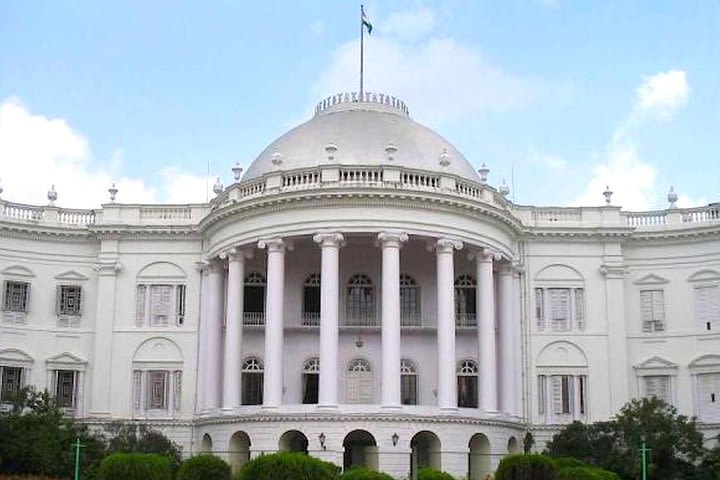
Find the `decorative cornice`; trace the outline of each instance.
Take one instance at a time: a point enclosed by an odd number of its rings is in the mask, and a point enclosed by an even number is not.
[[[600,273],[604,275],[606,278],[615,279],[623,279],[628,272],[628,268],[624,265],[610,264],[604,264],[600,266]]]

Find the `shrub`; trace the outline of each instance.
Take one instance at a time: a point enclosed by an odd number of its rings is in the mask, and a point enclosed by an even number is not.
[[[274,454],[257,457],[243,466],[236,476],[236,480],[334,480],[339,479],[337,468],[334,464],[326,462],[302,453],[281,452]]]
[[[619,480],[619,477],[614,473],[599,468],[587,466],[577,466],[573,467],[561,468],[558,473],[557,480]]]
[[[557,468],[553,460],[549,457],[543,455],[533,454],[506,455],[501,461],[495,475],[495,480],[556,480]]]
[[[583,462],[575,458],[571,457],[553,457],[553,462],[554,460],[555,466],[559,469],[563,469],[573,467],[582,467],[586,465]]]
[[[368,468],[352,468],[347,471],[342,475],[341,480],[393,480],[393,478],[387,474],[367,469]]]
[[[419,468],[418,473],[417,480],[455,480],[452,476],[445,472],[440,471],[430,468]]]
[[[114,454],[105,458],[102,462],[99,469],[99,476],[100,480],[171,480],[171,464],[170,459],[164,456],[155,454]]]
[[[177,480],[231,480],[231,468],[225,461],[213,455],[206,454],[196,456],[186,460],[182,463],[178,471]]]

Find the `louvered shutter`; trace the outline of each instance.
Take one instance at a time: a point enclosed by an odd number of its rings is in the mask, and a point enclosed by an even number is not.
[[[55,312],[56,316],[61,314],[62,306],[62,286],[58,285],[57,287],[56,285],[56,297],[55,308]]]
[[[720,315],[720,287],[716,285],[712,286],[697,287],[695,290],[696,294],[696,315],[698,322],[698,327],[703,330],[709,330],[713,328],[717,328],[718,318]]]
[[[347,402],[351,404],[365,404],[372,403],[372,373],[363,371],[348,371],[346,374]]]
[[[651,332],[653,327],[652,322],[653,314],[653,310],[652,291],[640,291],[640,301],[642,324],[642,332]]]
[[[653,315],[652,319],[653,323],[653,327],[655,331],[663,331],[665,328],[664,324],[665,322],[665,316],[664,293],[662,290],[657,290],[652,292],[652,301]]]
[[[701,421],[708,422],[716,422],[720,421],[720,373],[709,373],[707,374],[699,374],[697,380],[699,392],[699,409],[698,416]]]
[[[551,376],[552,386],[552,392],[553,412],[556,414],[563,414],[563,403],[562,380],[562,376]]]
[[[135,319],[135,323],[137,327],[142,327],[144,323],[146,295],[146,285],[138,285],[136,291],[136,302]]]
[[[169,325],[169,320],[172,314],[173,308],[173,286],[159,286],[160,294],[160,312],[156,320],[156,325],[166,326]]]
[[[538,413],[541,415],[545,414],[546,400],[546,375],[538,375]]]
[[[578,330],[585,330],[585,304],[584,289],[579,288],[574,291],[575,297],[575,315],[576,325]]]
[[[542,288],[535,288],[536,325],[538,330],[540,331],[544,329],[545,321],[544,317],[545,315],[544,296],[544,292]]]
[[[552,331],[564,331],[568,330],[569,324],[570,300],[570,289],[558,289],[554,288],[546,290],[548,291],[550,303],[550,318]]]
[[[142,372],[139,370],[134,370],[133,373],[132,391],[133,399],[133,406],[135,410],[140,410],[141,406],[142,390]]]

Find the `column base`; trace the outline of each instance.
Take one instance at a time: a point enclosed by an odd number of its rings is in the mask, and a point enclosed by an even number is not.
[[[267,405],[263,404],[261,407],[261,409],[266,410],[277,410],[279,407],[279,405]]]
[[[88,412],[88,417],[99,418],[107,418],[111,417],[111,413],[108,411],[92,411]]]
[[[438,408],[444,413],[451,414],[457,414],[458,412],[458,407],[450,406],[442,406]]]
[[[482,414],[496,416],[500,414],[501,413],[499,410],[489,409],[484,409]]]
[[[381,410],[384,412],[397,412],[402,411],[402,405],[381,405]]]
[[[337,411],[340,407],[336,404],[318,404],[316,408],[321,411]]]
[[[235,407],[222,407],[221,410],[224,415],[226,415],[233,414],[235,411]]]

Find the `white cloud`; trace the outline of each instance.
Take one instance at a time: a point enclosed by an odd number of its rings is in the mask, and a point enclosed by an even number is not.
[[[397,12],[390,15],[375,31],[382,35],[394,36],[407,39],[415,39],[427,35],[434,29],[435,23],[435,15],[433,10],[424,7],[413,11],[401,12]]]
[[[17,98],[10,98],[0,102],[0,180],[4,190],[3,198],[10,201],[34,204],[46,204],[48,190],[53,184],[58,194],[58,205],[67,207],[94,208],[109,200],[108,189],[113,182],[118,189],[118,201],[126,203],[145,203],[156,202],[161,198],[176,202],[205,201],[204,177],[200,189],[197,177],[171,169],[165,170],[162,175],[163,183],[158,187],[149,185],[141,179],[119,176],[118,171],[125,158],[122,149],[115,150],[106,163],[106,167],[94,168],[91,164],[91,155],[88,141],[63,119],[53,119],[30,112]]]
[[[556,172],[561,172],[566,171],[568,167],[568,163],[565,159],[558,155],[540,152],[531,147],[528,153],[528,158],[530,163],[546,167]]]
[[[602,161],[593,168],[593,176],[580,196],[573,201],[573,205],[604,205],[603,191],[607,185],[613,191],[612,204],[621,206],[627,210],[639,210],[664,207],[665,193],[656,185],[657,167],[641,158],[635,132],[650,120],[668,120],[681,108],[687,104],[690,91],[685,72],[678,70],[670,70],[644,79],[643,83],[636,89],[636,98],[629,116],[620,125],[605,149]],[[683,198],[683,204],[690,199]]]

